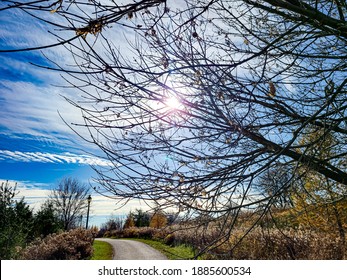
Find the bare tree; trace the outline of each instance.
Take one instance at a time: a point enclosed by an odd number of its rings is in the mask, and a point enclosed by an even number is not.
[[[61,30],[75,35],[58,42],[66,45],[75,63],[74,68],[57,65],[55,70],[63,71],[71,87],[81,90],[82,97],[67,101],[82,110],[84,122],[76,125],[86,129],[90,136],[87,140],[98,146],[114,165],[103,169],[96,169],[101,193],[111,193],[123,201],[133,198],[159,202],[162,209],[174,207],[183,213],[194,216],[207,214],[211,219],[226,220],[220,238],[227,238],[241,209],[255,209],[273,201],[273,195],[264,196],[254,185],[257,179],[276,161],[284,165],[304,165],[325,177],[343,185],[347,184],[346,168],[339,163],[346,155],[347,128],[346,123],[346,43],[347,37],[346,2],[338,0],[313,1],[295,0],[236,1],[220,0],[201,1],[185,0],[176,9],[174,1],[140,1],[120,7],[113,0],[102,5],[95,1],[75,2],[56,1],[53,12],[68,23]],[[306,152],[318,139],[299,144],[307,126],[319,128],[327,133],[334,132],[339,142],[333,145],[334,156],[322,159]],[[129,28],[128,46],[133,50],[129,55],[117,45],[117,38],[109,28],[115,25]],[[25,5],[13,1],[12,6],[39,17],[41,11],[51,10],[53,6],[42,8],[37,3]]]
[[[269,197],[272,201],[270,205],[272,205],[279,209],[284,209],[289,208],[293,206],[292,197],[291,199],[292,193],[294,188],[296,188],[297,181],[299,181],[298,176],[295,172],[295,168],[290,165],[283,165],[279,162],[274,162],[271,166],[260,175],[257,183],[259,190],[265,197]]]
[[[102,224],[98,233],[98,236],[101,237],[105,236],[105,234],[109,234],[111,230],[112,231],[122,230],[125,222],[124,217],[118,216],[111,216],[106,222]]]
[[[154,7],[166,2],[165,0],[155,0],[129,1],[125,4],[118,4],[112,0],[103,2],[92,0],[84,1],[54,0],[20,1],[4,0],[0,4],[0,12],[4,12],[15,9],[23,12],[23,16],[29,16],[38,21],[42,22],[47,28],[50,34],[54,36],[58,39],[56,43],[46,45],[30,46],[24,48],[2,49],[0,52],[14,52],[38,50],[50,48],[65,45],[74,44],[74,42],[81,43],[80,39],[85,39],[88,34],[96,36],[106,27],[119,23],[122,18],[132,19],[134,14],[141,11],[145,11],[149,8]],[[61,31],[64,31],[64,36],[60,36]],[[136,28],[140,28],[138,25]]]
[[[86,212],[87,206],[87,197],[89,194],[89,187],[81,183],[76,179],[68,177],[70,178],[65,178],[60,181],[56,188],[52,190],[50,197],[50,202],[56,210],[63,224],[65,230],[69,230],[78,226],[80,221],[80,217]]]

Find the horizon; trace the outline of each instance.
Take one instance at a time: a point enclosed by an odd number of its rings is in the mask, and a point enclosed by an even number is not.
[[[149,207],[145,204],[138,201],[132,201],[125,207],[120,210],[116,208],[115,203],[112,199],[99,194],[93,193],[95,194],[91,194],[92,200],[90,206],[89,219],[88,223],[90,228],[94,226],[98,227],[100,229],[102,225],[111,219],[119,217],[125,218],[129,213],[137,209],[140,209],[144,211],[148,211]],[[4,180],[0,177],[0,185],[8,181],[8,182],[12,188],[16,185],[16,194],[14,198],[15,201],[19,201],[23,198],[25,203],[27,204],[34,213],[39,210],[41,206],[44,202],[48,200],[51,189],[41,187],[33,186],[29,186],[29,184],[24,182],[20,182],[11,180]],[[83,216],[81,225],[85,226],[86,222],[86,216]]]

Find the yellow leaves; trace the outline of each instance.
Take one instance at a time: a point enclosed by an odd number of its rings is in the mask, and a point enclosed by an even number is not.
[[[93,34],[94,36],[101,32],[103,27],[103,23],[102,19],[96,19],[98,20],[90,21],[88,26],[81,28],[77,28],[76,31],[76,35],[82,36],[85,39],[88,34]]]
[[[166,226],[167,224],[167,219],[164,213],[158,212],[152,216],[152,217],[150,221],[150,225],[149,226],[153,228],[161,228]]]
[[[56,10],[58,9],[53,9],[55,10],[51,10],[50,13],[52,13],[52,14],[58,11]]]
[[[83,37],[85,39],[87,35],[89,32],[79,28],[77,29],[76,30],[76,35]]]
[[[310,182],[306,182],[305,185],[305,189],[307,190],[311,190],[312,188],[312,184]]]
[[[95,22],[92,26],[91,24],[90,33],[92,33],[93,35],[97,35],[96,34],[101,32],[102,30],[102,23],[97,21],[98,22]]]
[[[347,201],[343,194],[344,186],[325,180],[324,177],[313,172],[305,173],[306,177],[303,177],[304,183],[302,189],[298,189],[292,194],[291,198],[294,206],[292,209],[293,214],[298,216],[296,218],[299,224],[303,226],[330,232],[336,230],[339,224],[345,224],[347,211]]]

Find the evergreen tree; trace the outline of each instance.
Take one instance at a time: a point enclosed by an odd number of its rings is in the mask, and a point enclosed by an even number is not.
[[[32,227],[33,215],[32,211],[22,198],[20,201],[16,201],[14,197],[19,193],[16,190],[16,184],[13,186],[7,181],[0,184],[0,259],[13,259],[17,257],[19,249],[27,245],[28,242],[32,240]]]
[[[57,212],[49,201],[47,201],[42,205],[40,210],[36,213],[34,221],[34,228],[35,236],[40,237],[44,237],[52,233],[55,233],[63,229],[63,224],[59,218]]]

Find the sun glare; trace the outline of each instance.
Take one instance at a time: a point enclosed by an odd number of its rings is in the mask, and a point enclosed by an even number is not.
[[[176,97],[172,96],[167,99],[165,103],[167,107],[169,107],[171,109],[178,109],[180,108],[182,104],[180,102]]]

